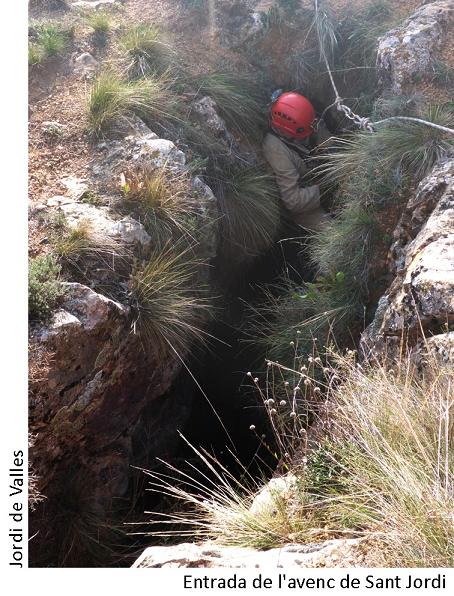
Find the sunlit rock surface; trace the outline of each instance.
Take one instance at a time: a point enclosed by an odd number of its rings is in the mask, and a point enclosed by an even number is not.
[[[441,0],[420,7],[417,11],[400,26],[390,31],[379,40],[377,63],[383,86],[398,94],[402,92],[403,87],[409,83],[414,82],[415,78],[425,74],[433,61],[436,53],[442,46],[448,35],[452,35],[452,27],[454,23],[454,0]]]
[[[415,194],[409,201],[394,235],[393,254],[396,277],[387,292],[380,300],[374,320],[362,335],[361,343],[363,354],[369,355],[397,357],[401,350],[415,347],[422,336],[431,337],[443,333],[454,321],[454,160],[450,159],[437,166],[420,184]]]

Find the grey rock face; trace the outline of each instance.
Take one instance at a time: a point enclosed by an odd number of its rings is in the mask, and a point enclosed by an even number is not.
[[[410,349],[417,345],[422,333],[427,336],[440,334],[442,329],[454,321],[454,160],[446,160],[421,182],[415,195],[410,200],[397,227],[392,251],[395,260],[394,265],[397,276],[381,301],[374,320],[363,334],[361,343],[364,354],[397,356],[402,345]]]
[[[134,564],[134,568],[208,568],[212,567],[225,568],[260,568],[270,569],[282,568],[341,567],[355,567],[364,564],[363,541],[359,539],[341,539],[303,545],[299,544],[290,545],[265,551],[257,551],[251,548],[225,547],[207,543],[202,545],[187,543],[176,546],[147,548]]]
[[[99,64],[97,60],[89,53],[85,52],[75,58],[74,63],[74,68],[76,72],[80,72],[87,76],[92,76],[98,68]]]
[[[421,7],[399,27],[390,31],[379,40],[377,63],[382,85],[397,94],[401,93],[404,86],[409,83],[417,76],[425,74],[433,59],[436,51],[440,49],[444,41],[450,33],[454,24],[454,0],[440,0]]]
[[[75,9],[90,9],[94,10],[101,9],[105,8],[111,5],[120,4],[122,0],[79,0],[71,3],[71,7]]]
[[[88,224],[90,228],[98,238],[108,240],[117,240],[125,244],[138,244],[143,249],[150,247],[151,239],[143,225],[131,217],[124,217],[120,219],[112,210],[107,207],[97,207],[93,205],[71,201],[67,201],[59,205],[58,209],[65,216],[65,220],[68,226],[74,229],[83,224]]]

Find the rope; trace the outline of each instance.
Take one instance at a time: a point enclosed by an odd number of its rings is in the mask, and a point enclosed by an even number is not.
[[[321,56],[323,57],[330,80],[335,96],[335,101],[330,107],[336,106],[337,110],[343,113],[345,117],[351,121],[362,130],[369,132],[375,132],[375,128],[380,125],[392,121],[410,121],[425,125],[444,132],[450,134],[454,135],[454,129],[449,128],[441,125],[418,118],[402,116],[389,117],[379,121],[373,122],[367,117],[363,117],[353,112],[350,107],[346,105],[340,95],[334,79],[322,40],[319,35],[319,43]],[[319,18],[319,7],[318,0],[314,0],[315,20]]]

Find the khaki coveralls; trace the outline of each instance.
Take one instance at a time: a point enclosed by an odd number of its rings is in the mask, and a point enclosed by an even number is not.
[[[294,222],[311,231],[320,230],[331,217],[323,209],[320,204],[320,191],[318,186],[300,187],[300,180],[309,171],[303,158],[276,135],[272,133],[266,133],[262,148],[264,155],[274,172],[284,205],[291,212]],[[330,137],[326,127],[317,137],[317,141],[322,142]],[[303,145],[298,147],[300,152],[309,154],[310,148]]]

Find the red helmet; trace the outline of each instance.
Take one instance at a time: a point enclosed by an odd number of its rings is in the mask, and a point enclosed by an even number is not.
[[[309,136],[314,132],[312,127],[316,118],[316,114],[314,108],[308,99],[300,94],[295,92],[287,92],[280,95],[271,107],[271,124],[274,130],[279,134],[297,139],[303,139]]]

